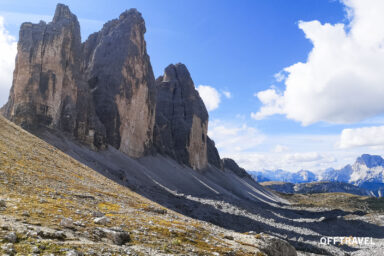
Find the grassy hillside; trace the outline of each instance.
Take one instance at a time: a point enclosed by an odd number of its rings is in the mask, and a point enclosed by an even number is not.
[[[370,213],[384,213],[384,198],[377,198],[365,196],[360,196],[347,193],[326,193],[304,194],[290,194],[278,193],[283,197],[290,201],[294,206],[305,207],[317,207],[333,209],[339,209],[351,211],[362,211]]]
[[[92,255],[94,251],[106,255],[143,255],[168,253],[202,255],[256,255],[259,251],[253,246],[244,246],[244,242],[232,238],[228,240],[228,232],[212,225],[194,220],[170,211],[111,181],[15,125],[0,116],[0,242],[3,252],[12,251],[19,255],[27,255],[33,252],[42,254],[67,255]],[[117,245],[122,233],[129,240],[125,246]],[[8,245],[10,233],[16,234],[18,241]],[[96,219],[100,216],[104,216],[103,220],[98,223]],[[78,254],[71,254],[73,249]]]

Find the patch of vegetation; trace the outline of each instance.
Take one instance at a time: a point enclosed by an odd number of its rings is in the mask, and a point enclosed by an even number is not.
[[[368,198],[363,200],[368,204],[368,208],[373,211],[378,212],[384,212],[384,198]]]
[[[350,211],[362,211],[370,213],[373,212],[384,212],[384,198],[377,198],[365,196],[361,196],[345,193],[326,193],[304,194],[289,194],[279,193],[279,195],[285,198],[289,201],[295,206],[308,207],[318,207],[332,209],[338,209]]]
[[[106,202],[101,202],[103,203],[99,203],[98,206],[99,209],[104,212],[117,212],[119,211],[121,207],[117,204],[110,203]]]

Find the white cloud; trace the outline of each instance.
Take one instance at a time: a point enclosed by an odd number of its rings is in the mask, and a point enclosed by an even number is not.
[[[278,153],[280,153],[285,152],[289,150],[289,147],[282,145],[279,144],[275,146],[273,150],[273,152]]]
[[[214,110],[218,108],[221,101],[221,97],[219,92],[214,88],[210,86],[206,85],[200,85],[195,89],[197,89],[208,111],[210,111]]]
[[[256,120],[260,120],[263,119],[268,116],[276,114],[284,114],[283,107],[283,97],[274,89],[267,89],[269,90],[261,91],[255,94],[263,104],[263,105],[259,111],[259,112],[255,113],[251,113],[251,117]]]
[[[316,172],[320,170],[323,170],[329,167],[334,167],[338,168],[343,166],[348,163],[352,162],[359,155],[355,155],[348,161],[344,162],[340,165],[337,161],[337,158],[327,153],[309,152],[311,153],[303,152],[299,152],[291,154],[282,154],[259,152],[233,152],[229,157],[235,159],[239,165],[247,170],[272,170],[281,169],[294,172],[303,169],[312,170],[310,171]],[[338,156],[345,156],[339,153]]]
[[[325,157],[317,152],[306,152],[304,153],[299,153],[287,154],[284,156],[286,161],[297,163],[306,162],[312,162],[316,161],[321,160]]]
[[[341,134],[340,138],[339,147],[342,149],[346,149],[355,147],[374,146],[384,146],[384,126],[374,126],[372,127],[367,127],[352,129],[344,129]]]
[[[228,99],[230,99],[232,96],[231,92],[227,91],[222,91],[223,95]]]
[[[218,108],[221,102],[221,98],[223,94],[225,98],[230,99],[232,96],[230,92],[228,91],[222,91],[222,93],[221,93],[216,89],[215,88],[208,85],[200,85],[196,88],[199,93],[208,111],[212,111]]]
[[[350,159],[359,155],[354,153],[350,158],[350,152],[346,151],[335,151],[334,146],[339,138],[337,135],[285,135],[267,136],[254,127],[248,125],[240,120],[232,121],[213,120],[209,124],[208,135],[214,140],[217,147],[222,158],[226,157],[233,158],[239,165],[248,170],[277,169],[281,168],[290,171],[297,171],[301,169],[309,169],[315,171],[331,167],[340,167],[350,162]],[[266,149],[272,149],[269,153]],[[338,158],[342,162],[336,162]],[[284,145],[279,143],[284,142]]]
[[[340,135],[306,134],[292,134],[268,136],[257,129],[248,125],[240,120],[232,121],[215,120],[210,122],[208,135],[214,140],[222,158],[227,157],[234,159],[240,166],[248,170],[268,170],[283,169],[289,171],[298,171],[302,169],[310,170],[316,172],[331,167],[340,168],[355,161],[355,159],[363,153],[376,154],[384,154],[384,149],[364,147],[360,148],[340,149],[337,145],[340,139]]]
[[[209,129],[208,134],[215,142],[217,147],[221,153],[226,154],[233,152],[241,152],[246,151],[253,150],[263,142],[266,137],[256,129],[245,124],[237,124],[225,122],[218,120],[214,120],[209,123]]]
[[[8,98],[10,88],[12,84],[12,80],[15,63],[15,58],[17,50],[17,44],[15,38],[11,36],[4,26],[4,18],[0,16],[0,107],[5,104]]]
[[[259,119],[275,114],[285,114],[287,118],[298,121],[305,125],[321,121],[332,123],[350,123],[357,122],[384,112],[384,30],[382,26],[384,22],[384,0],[346,0],[342,2],[346,5],[350,22],[348,29],[342,24],[322,24],[318,21],[305,22],[299,21],[299,27],[313,44],[313,48],[309,54],[306,63],[297,63],[284,69],[287,74],[285,81],[285,91],[281,94],[272,88],[257,94],[257,96],[263,104],[259,112],[251,114],[253,118]]]

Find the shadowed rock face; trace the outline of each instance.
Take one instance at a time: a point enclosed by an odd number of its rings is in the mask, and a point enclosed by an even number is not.
[[[224,158],[223,160],[222,158],[223,164],[224,169],[227,169],[231,171],[237,175],[238,176],[242,178],[247,177],[251,177],[243,168],[239,167],[237,163],[232,159],[228,158]]]
[[[178,64],[174,65],[169,65],[165,70],[164,75],[158,78],[156,82],[157,86],[157,105],[156,116],[155,139],[155,147],[160,153],[168,155],[182,163],[190,166],[195,169],[202,169],[207,166],[208,161],[207,152],[207,140],[208,114],[204,104],[195,87],[188,70],[183,64]]]
[[[107,142],[111,145],[132,157],[139,157],[144,155],[152,145],[155,110],[156,95],[155,81],[149,57],[146,51],[146,43],[144,39],[145,23],[140,13],[134,9],[132,9],[121,14],[119,18],[106,23],[101,31],[90,36],[83,46],[84,56],[83,69],[87,76],[89,86],[92,91],[97,115],[106,128],[107,136]]]
[[[72,14],[67,6],[58,4],[53,20],[48,24],[42,21],[38,24],[26,23],[22,24],[20,31],[17,56],[12,89],[10,95],[9,101],[3,110],[4,115],[16,123],[26,128],[32,129],[40,125],[62,130],[76,136],[79,140],[95,147],[100,148],[105,145],[104,135],[105,131],[95,114],[89,90],[80,72],[81,58],[81,47],[80,28],[76,16]]]
[[[216,143],[207,136],[207,152],[208,162],[219,169],[223,169],[223,163],[221,159],[215,144]]]

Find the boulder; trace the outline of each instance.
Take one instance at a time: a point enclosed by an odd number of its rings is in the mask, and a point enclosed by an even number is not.
[[[287,242],[284,240],[275,237],[267,236],[262,236],[261,240],[263,240],[263,243],[259,244],[258,247],[260,250],[270,256],[297,256],[297,253],[295,248]]]
[[[127,232],[120,229],[103,229],[104,233],[105,231],[106,238],[112,241],[113,243],[114,244],[119,245],[123,245],[131,241],[130,234]]]
[[[2,199],[0,199],[0,208],[6,208],[7,206],[6,201]]]
[[[5,235],[4,240],[10,243],[16,243],[18,240],[17,234],[14,232],[9,232],[9,233]]]
[[[70,218],[63,218],[60,223],[61,226],[63,227],[72,229],[74,227],[74,223],[72,219]]]
[[[107,225],[110,221],[110,219],[104,216],[103,217],[99,217],[94,219],[94,223],[96,224],[103,225]]]

